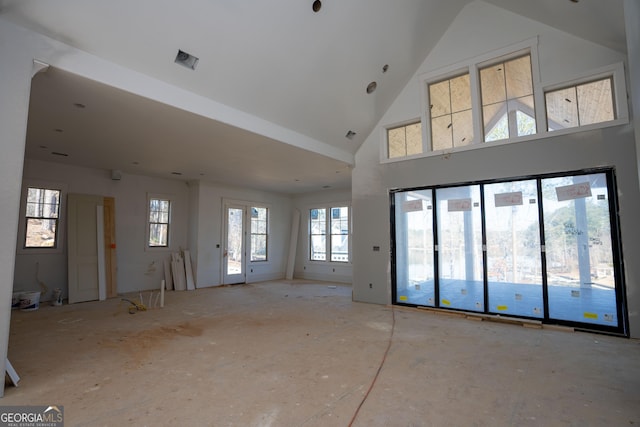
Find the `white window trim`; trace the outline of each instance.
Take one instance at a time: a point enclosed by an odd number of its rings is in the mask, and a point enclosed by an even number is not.
[[[66,240],[66,203],[68,191],[68,185],[64,183],[60,183],[35,180],[24,180],[21,188],[20,212],[18,228],[18,238],[16,246],[16,253],[20,255],[29,254],[58,254],[66,252],[65,244]],[[56,248],[51,248],[44,247],[38,248],[24,248],[26,233],[26,201],[28,188],[42,188],[47,189],[60,190],[60,203],[58,215]]]
[[[445,156],[455,153],[541,139],[611,127],[629,123],[628,104],[624,63],[620,62],[581,73],[569,80],[545,83],[541,82],[538,49],[538,36],[531,39],[478,56],[471,59],[432,71],[420,74],[418,77],[421,94],[421,115],[423,139],[423,153],[404,157],[388,158],[387,129],[410,123],[416,119],[382,126],[381,136],[380,164],[393,163],[412,159]],[[510,138],[496,141],[484,142],[479,79],[479,70],[489,65],[520,56],[528,52],[531,56],[533,92],[535,105],[536,134]],[[470,76],[473,118],[474,140],[472,144],[460,147],[454,147],[444,150],[430,151],[431,121],[429,115],[429,103],[428,84],[452,78],[468,72]],[[548,132],[547,127],[545,92],[607,77],[613,77],[614,106],[616,110],[616,119],[609,121]]]
[[[151,193],[147,193],[145,213],[145,241],[144,243],[145,251],[154,252],[173,252],[174,250],[172,247],[173,241],[172,237],[173,231],[173,214],[175,207],[175,196],[171,194]],[[150,220],[150,203],[151,199],[169,200],[170,204],[169,217],[169,227],[167,239],[167,246],[155,247],[157,246],[149,246]]]
[[[306,261],[315,265],[351,265],[353,262],[352,256],[353,240],[353,225],[352,220],[353,216],[351,204],[350,202],[337,202],[333,203],[326,203],[310,205],[306,207],[306,217],[307,221],[306,236]],[[331,249],[331,227],[330,208],[347,207],[349,211],[349,215],[348,219],[349,225],[349,231],[348,235],[349,243],[348,255],[349,259],[347,262],[341,261],[330,261]],[[310,211],[313,209],[325,209],[327,213],[326,222],[326,243],[325,241],[327,259],[323,260],[312,260],[310,256],[311,254],[311,224]]]

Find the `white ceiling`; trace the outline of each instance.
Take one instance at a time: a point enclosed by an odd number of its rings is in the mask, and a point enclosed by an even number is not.
[[[300,134],[352,156],[460,11],[470,0],[325,0],[319,13],[312,12],[312,0],[191,0],[179,2],[171,0],[0,0],[0,16],[120,65],[226,105]],[[349,188],[351,164],[338,157],[332,158],[118,90],[54,68],[33,78],[26,157],[133,173],[210,181],[286,193],[299,193],[331,188]],[[535,0],[486,0],[488,2],[624,53],[626,48],[622,0]],[[200,58],[195,72],[173,63],[179,48]],[[376,80],[378,90],[367,95],[366,86]],[[357,133],[351,141],[345,137],[349,129]],[[84,109],[74,107],[74,103],[86,104]],[[52,155],[52,150],[69,156]]]

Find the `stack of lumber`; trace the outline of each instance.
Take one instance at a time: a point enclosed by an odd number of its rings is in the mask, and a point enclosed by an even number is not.
[[[183,250],[171,254],[171,260],[164,260],[164,268],[166,288],[168,290],[176,289],[176,291],[195,290],[195,285],[189,250]]]

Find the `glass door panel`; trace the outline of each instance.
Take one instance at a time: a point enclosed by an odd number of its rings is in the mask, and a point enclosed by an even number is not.
[[[480,185],[454,187],[436,189],[438,240],[438,260],[439,306],[474,311],[484,311],[483,259],[482,246],[482,227],[480,197]]]
[[[532,180],[488,184],[484,185],[484,194],[487,264],[488,308],[489,312],[540,318],[544,317],[542,279],[537,181]]]
[[[605,173],[571,176],[542,179],[549,312],[549,318],[618,327],[619,321],[617,314],[616,295],[610,219],[610,203],[607,184],[607,178]]]
[[[244,245],[244,214],[245,210],[244,207],[236,207],[226,206],[226,216],[225,231],[226,231],[224,252],[223,253],[223,284],[230,284],[245,283],[245,268]]]
[[[394,197],[395,208],[396,292],[396,302],[428,306],[435,306],[434,289],[434,258],[432,190],[397,192]]]

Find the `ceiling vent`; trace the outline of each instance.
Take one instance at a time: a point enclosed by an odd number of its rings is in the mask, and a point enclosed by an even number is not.
[[[187,68],[194,70],[198,64],[199,58],[196,57],[186,52],[179,50],[177,54],[174,62]]]

